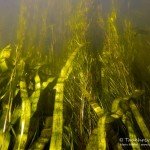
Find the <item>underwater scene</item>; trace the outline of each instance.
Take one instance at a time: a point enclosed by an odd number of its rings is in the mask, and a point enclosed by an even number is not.
[[[0,150],[150,150],[150,16],[150,0],[0,0]]]

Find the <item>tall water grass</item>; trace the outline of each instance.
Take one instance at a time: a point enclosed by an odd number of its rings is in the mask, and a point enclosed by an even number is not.
[[[58,19],[59,25],[48,24],[49,9],[59,1],[50,1],[46,2],[46,7],[40,15],[41,21],[39,23],[37,12],[40,7],[39,4],[43,2],[37,0],[33,8],[33,19],[35,24],[30,26],[28,9],[32,9],[27,5],[27,1],[21,0],[16,46],[9,45],[0,50],[0,136],[0,149],[4,150],[11,149],[48,149],[52,150],[71,149],[103,150],[112,148],[117,149],[125,149],[119,138],[124,138],[122,134],[116,131],[115,124],[121,132],[127,131],[123,135],[131,139],[142,138],[149,139],[150,133],[145,119],[138,108],[138,99],[143,100],[142,96],[145,95],[143,89],[137,89],[132,72],[132,65],[134,61],[134,57],[137,52],[135,33],[129,20],[123,20],[123,26],[124,30],[120,31],[117,22],[117,13],[114,7],[107,18],[102,18],[101,14],[97,16],[96,20],[99,21],[101,30],[104,30],[104,43],[99,43],[99,51],[95,50],[94,56],[90,50],[94,51],[91,47],[92,43],[88,42],[87,34],[89,27],[88,13],[90,12],[90,7],[94,7],[92,0],[81,0],[73,9],[70,2],[66,0],[65,3],[69,7],[67,11],[65,21],[61,20],[61,13]],[[130,149],[142,149],[140,143],[131,141]],[[60,49],[63,51],[63,58],[54,52]],[[51,34],[51,40],[46,43],[48,34]],[[62,33],[58,34],[61,29],[65,29]],[[65,14],[63,7],[60,11]],[[37,22],[41,26],[35,26]],[[43,50],[48,50],[48,52],[43,52]],[[40,37],[35,36],[40,35]]]

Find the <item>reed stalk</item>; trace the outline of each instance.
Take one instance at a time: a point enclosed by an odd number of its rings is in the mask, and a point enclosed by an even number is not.
[[[62,148],[62,142],[63,126],[63,106],[64,90],[64,84],[66,80],[69,76],[73,68],[72,64],[77,54],[81,48],[82,47],[78,47],[78,48],[74,50],[74,51],[68,59],[65,65],[61,70],[60,74],[55,87],[54,87],[56,91],[55,102],[54,106],[53,119],[52,135],[51,140],[50,146],[50,150],[61,150]]]

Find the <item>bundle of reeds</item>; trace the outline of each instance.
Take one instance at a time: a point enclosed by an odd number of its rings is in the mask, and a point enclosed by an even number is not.
[[[125,20],[123,34],[119,30],[117,22],[117,13],[115,8],[107,18],[97,18],[98,14],[95,18],[103,23],[103,29],[105,32],[104,42],[92,47],[94,43],[88,43],[87,32],[89,24],[88,19],[89,7],[94,7],[94,2],[90,0],[81,0],[73,9],[67,8],[72,12],[67,23],[63,24],[61,20],[57,20],[60,24],[56,26],[60,29],[56,29],[54,25],[49,25],[47,21],[49,13],[48,11],[52,1],[46,2],[47,6],[40,18],[42,18],[40,26],[32,27],[33,31],[26,31],[30,24],[28,21],[28,8],[25,0],[21,0],[21,5],[17,35],[17,46],[15,47],[8,45],[0,51],[0,149],[4,150],[11,149],[16,149],[20,150],[27,149],[48,149],[52,150],[71,149],[103,150],[110,149],[125,149],[124,137],[131,139],[130,143],[127,143],[130,149],[142,149],[141,143],[135,140],[139,138],[150,139],[150,134],[145,119],[138,108],[138,101],[145,94],[143,89],[137,89],[133,78],[131,66],[133,63],[136,50],[135,41],[135,35],[130,21]],[[33,8],[34,15],[33,20],[38,24],[37,14],[39,6],[38,2],[42,3],[42,1],[35,1],[36,4]],[[53,51],[61,49],[63,51],[65,58],[57,58]],[[49,26],[51,31],[51,40],[48,46],[45,44],[48,36]],[[59,30],[64,28],[65,25],[68,31],[55,35]],[[66,39],[58,36],[67,34]],[[94,49],[98,47],[103,48],[98,51]],[[43,52],[44,49],[48,49],[50,52]],[[65,0],[66,4],[70,5],[69,1]],[[117,125],[119,131],[115,130]],[[37,39],[36,35],[41,35]],[[149,144],[148,140],[145,144]],[[57,42],[58,46],[55,45]]]

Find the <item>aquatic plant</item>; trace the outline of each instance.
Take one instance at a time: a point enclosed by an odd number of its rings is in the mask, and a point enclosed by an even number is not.
[[[7,46],[3,49],[1,50],[0,55],[0,67],[2,72],[4,72],[8,69],[7,65],[6,60],[7,59],[10,57],[11,49],[9,44],[8,46]]]
[[[62,137],[63,121],[63,99],[64,87],[64,83],[65,81],[68,77],[72,69],[72,63],[74,59],[77,54],[77,53],[80,49],[80,47],[75,50],[67,61],[65,66],[62,69],[59,77],[58,78],[55,88],[56,90],[55,102],[54,106],[53,121],[52,136],[51,140],[50,149],[59,149],[57,150],[61,149],[62,143]]]
[[[140,114],[138,110],[136,105],[134,103],[130,98],[130,96],[132,100],[132,96],[136,92],[138,93],[134,84],[133,79],[131,72],[130,67],[133,62],[133,58],[130,58],[134,55],[135,49],[134,51],[133,40],[133,34],[131,31],[131,25],[125,27],[129,31],[125,34],[126,42],[126,46],[122,45],[121,39],[119,35],[117,30],[117,26],[115,25],[116,17],[116,13],[113,9],[112,13],[108,19],[108,21],[106,31],[106,43],[105,43],[102,55],[100,55],[100,60],[102,63],[102,84],[103,88],[102,104],[105,109],[109,112],[110,110],[110,106],[112,106],[111,113],[115,113],[111,116],[115,118],[119,118],[123,116],[126,118],[124,123],[127,121],[127,126],[130,138],[137,138],[137,134],[135,133],[134,129],[136,125],[132,122],[132,119],[130,109],[133,113],[136,120],[145,138],[149,135],[149,132],[143,120],[143,118]],[[135,143],[131,143],[134,149],[140,148],[137,142],[136,146]],[[137,94],[138,96],[133,96],[135,99],[139,96],[141,95]],[[141,120],[143,126],[141,128],[141,124],[139,120]],[[131,119],[127,120],[126,120],[128,117]],[[148,135],[144,134],[148,132]],[[130,115],[125,116],[127,115],[125,114],[130,114]],[[114,98],[119,98],[117,99]]]
[[[149,139],[149,130],[147,121],[144,117],[143,113],[139,108],[138,104],[142,101],[146,102],[147,98],[145,93],[147,89],[137,87],[133,75],[132,68],[137,52],[137,41],[141,41],[135,37],[135,31],[133,31],[132,23],[128,20],[122,20],[123,29],[118,27],[117,20],[117,12],[114,7],[107,18],[102,18],[102,12],[96,11],[94,13],[100,12],[94,16],[94,22],[87,17],[95,7],[94,1],[88,0],[77,1],[75,6],[71,6],[71,1],[65,0],[62,4],[69,8],[65,11],[63,6],[58,14],[53,16],[54,22],[48,22],[50,16],[48,10],[60,2],[55,0],[48,1],[43,4],[43,0],[35,0],[35,6],[29,6],[27,1],[22,0],[20,4],[20,11],[18,25],[16,45],[9,45],[0,50],[0,149],[4,150],[11,149],[48,149],[53,150],[70,149],[103,150],[111,148],[116,149],[124,149],[124,141],[118,139],[123,138],[135,139],[140,138]],[[89,40],[88,34],[89,30],[94,29],[89,27],[93,23],[94,27],[104,30],[104,41],[100,39],[99,44],[95,46],[90,46],[95,44],[95,38]],[[143,149],[140,142],[131,140],[129,144],[131,149]],[[66,14],[63,19],[61,13]],[[32,11],[34,16],[29,16]],[[98,22],[101,26],[95,26]],[[60,53],[56,55],[55,51]],[[34,24],[30,23],[34,20]],[[146,144],[150,144],[147,140]]]
[[[19,19],[18,27],[17,32],[17,42],[19,46],[19,49],[22,49],[24,43],[26,30],[27,18],[26,19],[27,12],[27,8],[25,4],[25,0],[21,0],[20,12]]]

